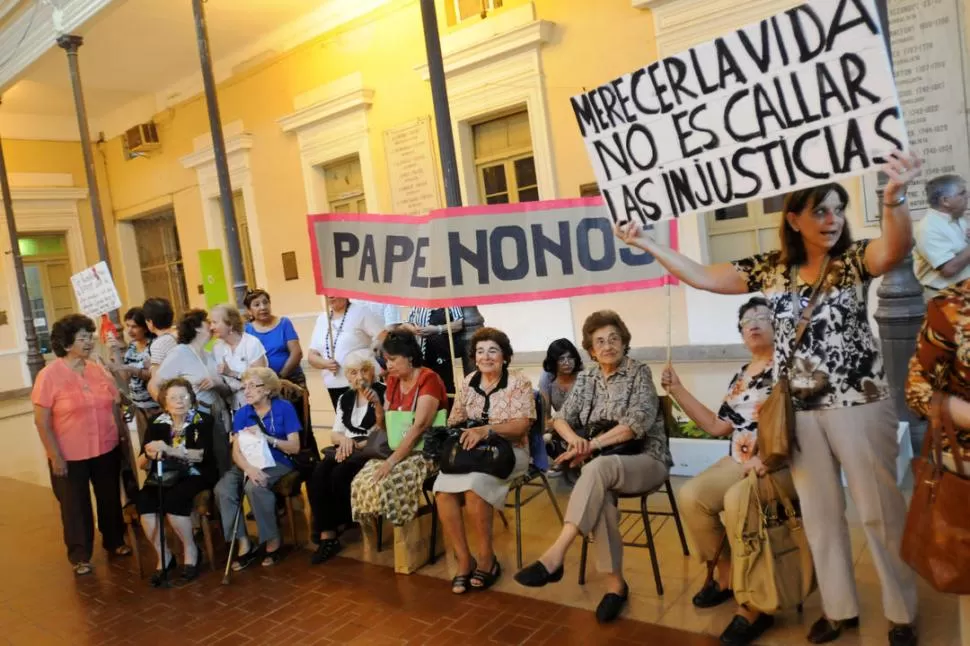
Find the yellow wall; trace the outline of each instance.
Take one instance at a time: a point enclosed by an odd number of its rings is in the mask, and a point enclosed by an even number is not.
[[[218,91],[223,124],[239,120],[254,139],[250,157],[254,185],[256,222],[261,234],[269,288],[279,312],[313,312],[319,308],[319,298],[315,297],[304,216],[308,210],[295,136],[283,134],[276,119],[293,112],[293,96],[359,71],[366,87],[376,90],[368,118],[378,203],[382,212],[390,209],[389,178],[384,156],[383,130],[432,114],[430,89],[413,68],[426,61],[417,2],[407,1],[392,4],[222,84]],[[655,59],[650,13],[631,8],[628,0],[610,0],[593,3],[583,0],[539,0],[534,3],[539,18],[557,24],[554,40],[543,46],[542,61],[559,198],[578,195],[580,185],[594,180],[568,99],[572,95]],[[145,159],[123,160],[120,138],[106,144],[107,164],[118,219],[134,217],[166,204],[174,204],[181,242],[190,301],[200,305],[197,251],[205,245],[205,229],[195,171],[183,169],[178,158],[192,152],[192,139],[209,131],[204,102],[200,97],[155,116],[163,149]],[[590,310],[616,305],[628,317],[641,345],[663,342],[647,330],[667,327],[663,291],[623,301],[632,305],[620,307],[614,297],[574,299],[573,318],[577,326]],[[301,279],[283,282],[280,253],[296,250]],[[683,308],[680,304],[675,311],[675,343],[687,343]]]

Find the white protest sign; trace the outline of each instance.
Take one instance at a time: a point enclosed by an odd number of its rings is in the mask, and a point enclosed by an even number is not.
[[[882,164],[887,151],[907,148],[907,140],[888,56],[873,0],[815,0],[649,65],[570,99],[602,193],[614,221],[658,221],[697,211],[707,211],[860,174]]]
[[[71,277],[71,281],[80,310],[86,316],[96,318],[121,307],[121,302],[116,288],[106,263],[102,261],[91,267],[85,269]]]

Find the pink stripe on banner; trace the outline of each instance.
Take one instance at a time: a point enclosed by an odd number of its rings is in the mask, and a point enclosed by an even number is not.
[[[315,230],[315,226],[318,216],[308,216],[308,230],[310,245],[312,265],[316,290],[317,293],[322,295],[324,291],[323,277],[319,249],[317,243],[317,238]]]

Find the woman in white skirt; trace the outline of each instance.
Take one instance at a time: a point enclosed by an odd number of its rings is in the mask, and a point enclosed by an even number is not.
[[[470,354],[478,369],[464,379],[459,396],[448,420],[449,427],[472,426],[464,431],[461,439],[463,448],[470,449],[490,436],[499,435],[512,443],[516,459],[515,468],[506,481],[484,473],[456,474],[439,474],[434,485],[437,505],[446,541],[456,555],[458,571],[452,582],[452,592],[462,594],[473,588],[481,590],[492,586],[501,574],[501,567],[494,553],[492,543],[492,523],[495,509],[503,509],[510,482],[527,471],[529,463],[528,432],[536,417],[535,402],[531,382],[522,374],[508,369],[513,353],[508,337],[503,331],[486,327],[477,331],[471,339]],[[465,533],[461,508],[462,498],[479,540],[477,559],[472,556]]]

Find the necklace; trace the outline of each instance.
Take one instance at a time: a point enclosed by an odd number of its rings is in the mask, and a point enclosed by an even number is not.
[[[333,329],[332,324],[334,313],[332,307],[329,311],[329,319],[327,338],[326,351],[327,359],[334,359],[338,340],[345,324],[351,303],[348,302],[341,317],[339,325],[335,335],[333,335]]]

